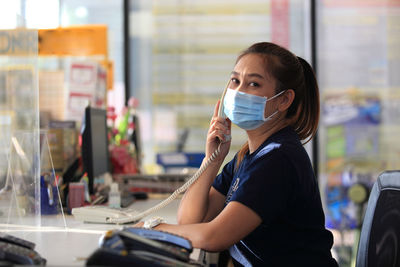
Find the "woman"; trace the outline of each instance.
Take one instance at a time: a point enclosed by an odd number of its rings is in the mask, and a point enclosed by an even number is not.
[[[216,104],[207,137],[206,159],[220,146],[221,152],[200,177],[187,191],[182,199],[178,212],[179,225],[159,224],[154,229],[175,233],[185,237],[192,241],[193,246],[210,251],[220,251],[228,249],[235,262],[247,266],[337,266],[330,252],[333,242],[332,234],[324,228],[324,217],[317,182],[308,156],[300,141],[308,142],[315,134],[319,117],[319,96],[317,83],[312,69],[308,63],[280,46],[270,43],[264,42],[253,45],[238,56],[224,100],[224,112],[229,119],[225,119],[217,116],[220,103]],[[218,172],[230,148],[229,137],[232,121],[246,131],[248,138],[247,142],[231,161],[224,166],[220,175]]]

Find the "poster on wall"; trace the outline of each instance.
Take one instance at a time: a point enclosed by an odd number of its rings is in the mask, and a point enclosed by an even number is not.
[[[106,76],[105,71],[98,62],[90,61],[80,61],[78,62],[71,62],[69,69],[67,83],[67,94],[66,117],[67,120],[74,120],[80,122],[83,117],[85,108],[89,105],[93,107],[105,108],[106,90]]]

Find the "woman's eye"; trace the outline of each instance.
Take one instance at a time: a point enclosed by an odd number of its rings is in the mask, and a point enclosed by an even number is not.
[[[239,80],[235,78],[231,78],[231,82],[235,84],[238,84],[239,82]]]
[[[251,82],[249,85],[253,87],[259,87],[259,84],[255,82]]]

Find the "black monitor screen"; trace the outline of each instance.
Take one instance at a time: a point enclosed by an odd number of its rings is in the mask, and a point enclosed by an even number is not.
[[[94,185],[94,178],[107,172],[109,172],[109,156],[108,149],[107,126],[107,121],[106,110],[87,107],[85,110],[85,116],[82,128],[82,155],[84,171],[87,173],[89,180],[89,190],[90,194],[94,193],[93,183]]]

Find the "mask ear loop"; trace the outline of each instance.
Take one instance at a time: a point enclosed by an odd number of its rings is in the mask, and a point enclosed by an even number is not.
[[[266,104],[268,101],[273,99],[279,96],[285,92],[287,91],[285,90],[284,90],[279,93],[270,98],[265,97],[267,98],[266,99],[264,109],[265,111]],[[277,109],[276,111],[267,117],[265,118],[264,116],[264,122],[268,121],[279,112]]]
[[[271,100],[279,96],[285,92],[287,91],[285,90],[282,91],[270,98],[267,98],[267,101]]]

